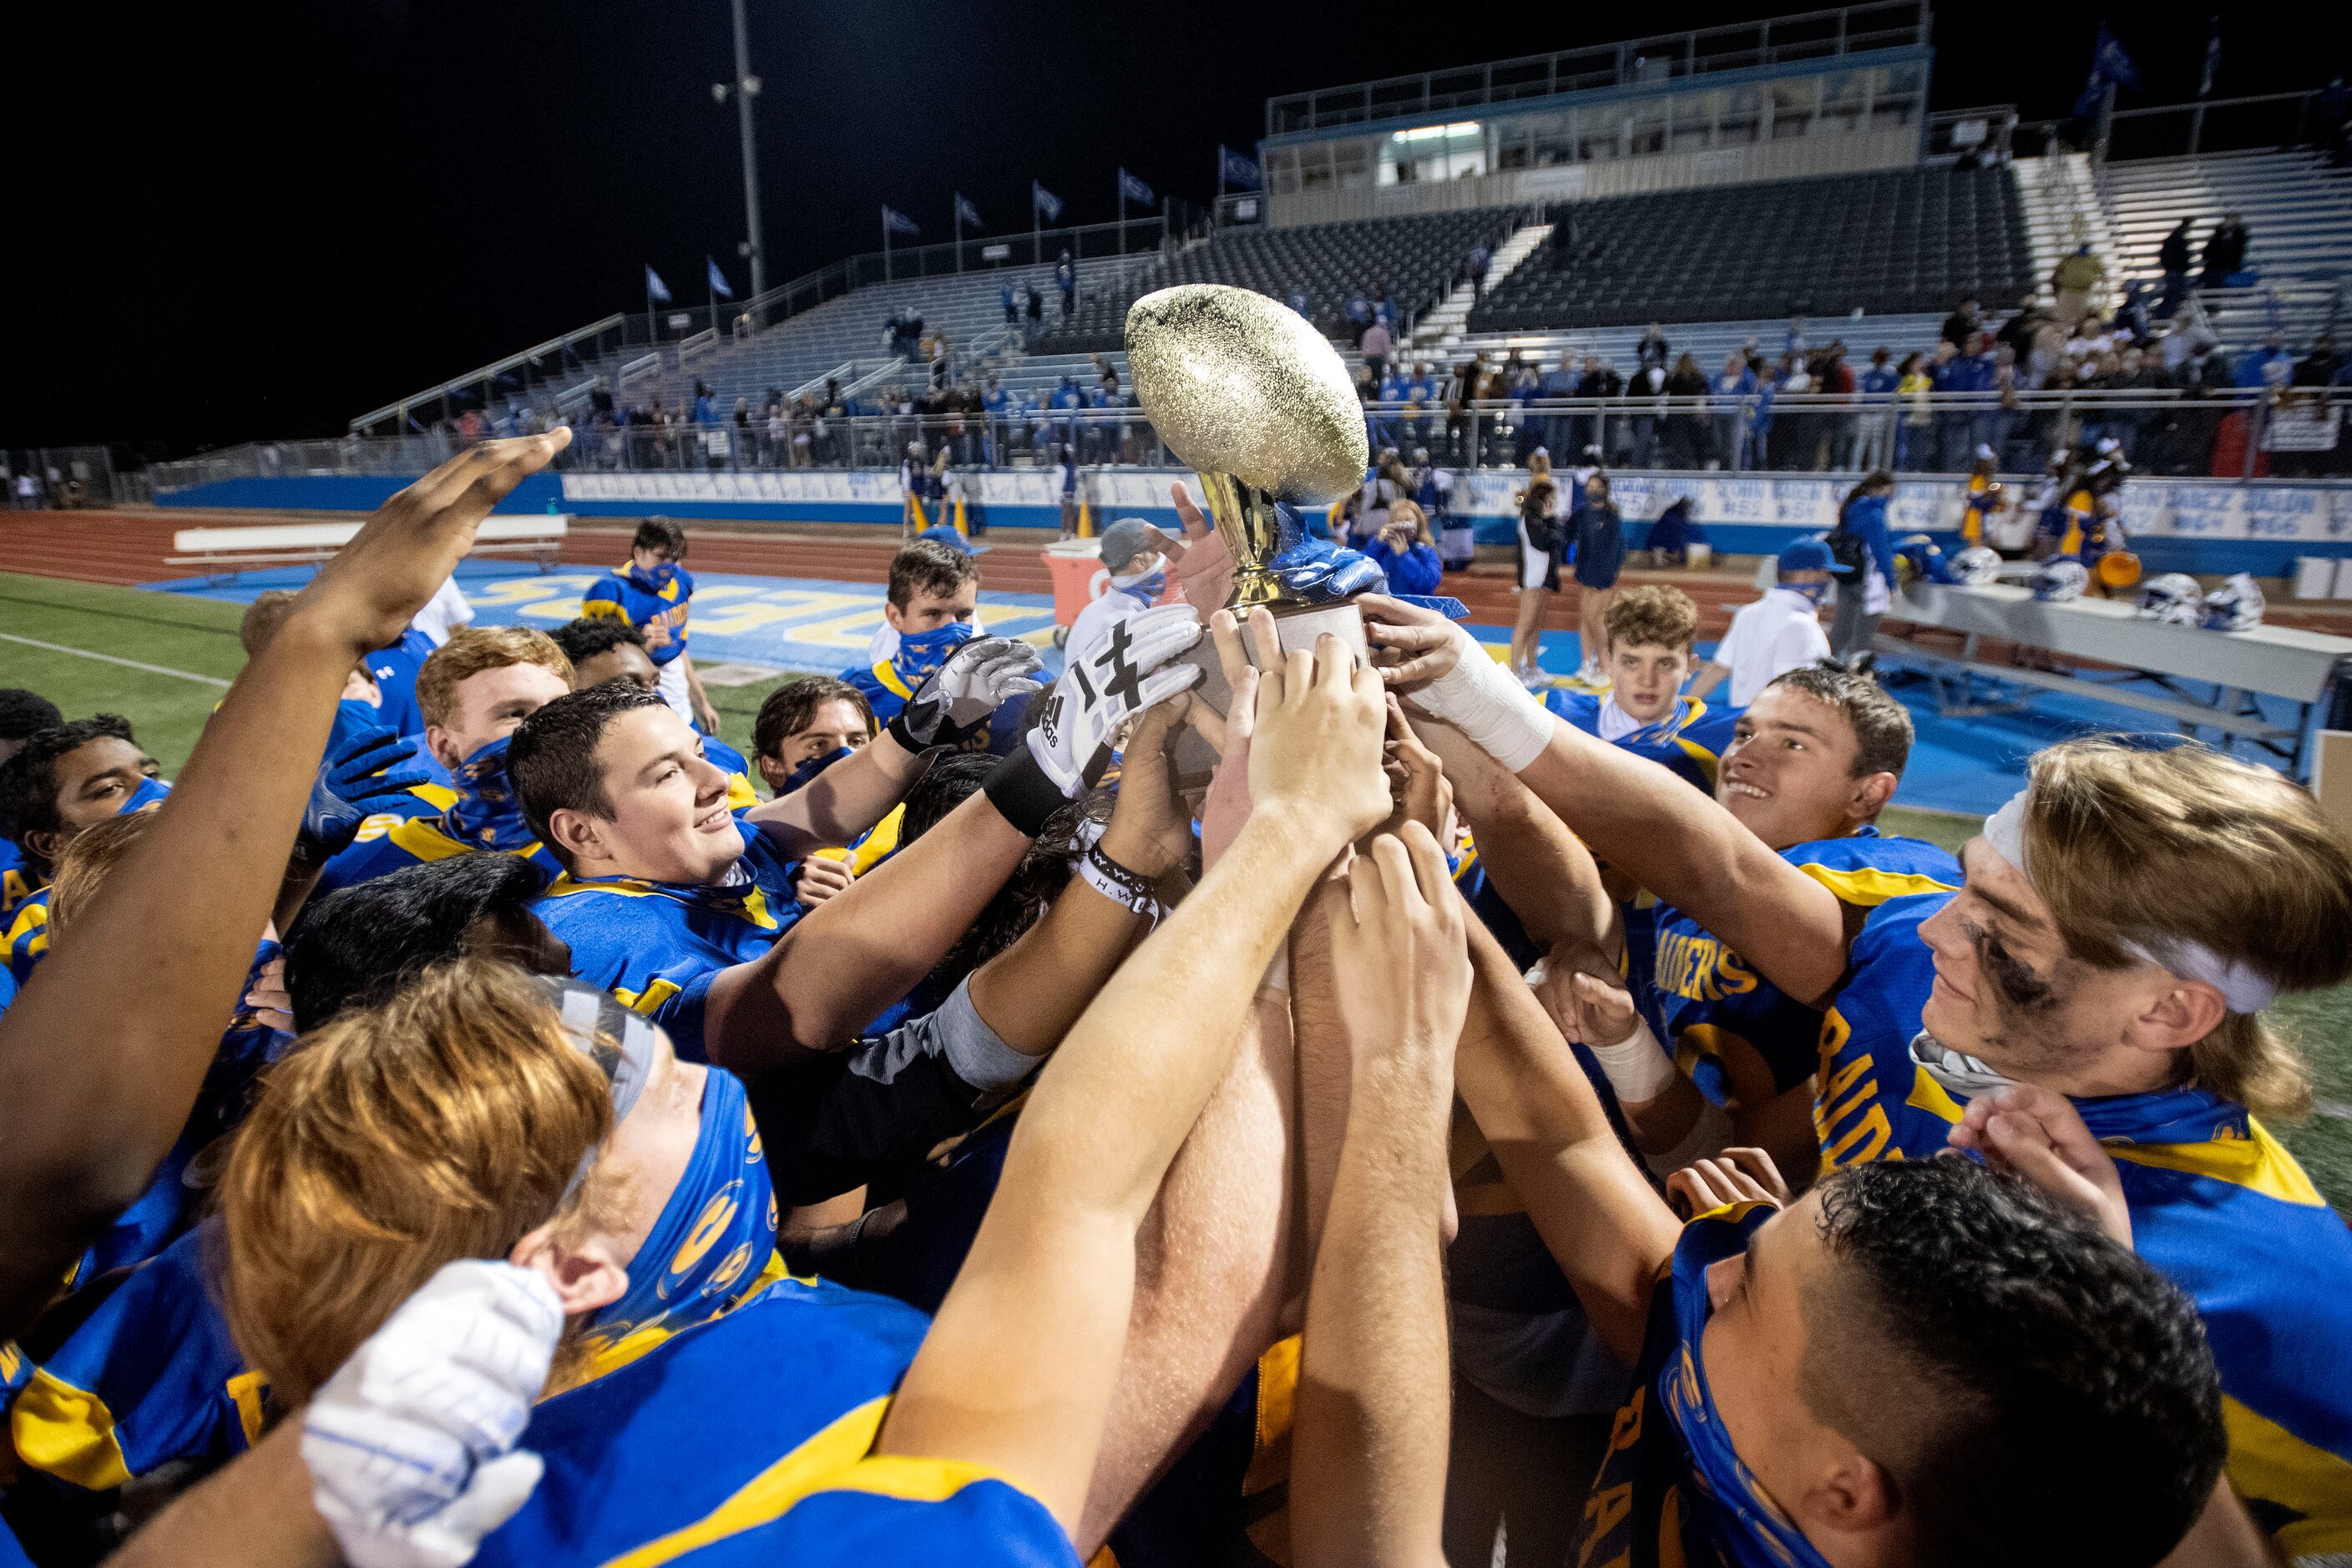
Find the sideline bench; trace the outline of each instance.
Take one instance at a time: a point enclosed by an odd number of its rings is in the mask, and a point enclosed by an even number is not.
[[[166,557],[166,564],[198,566],[215,583],[248,567],[320,563],[330,558],[360,531],[362,521],[196,528],[177,531],[173,537],[175,554]],[[470,555],[503,553],[533,557],[542,574],[553,569],[568,532],[571,514],[526,514],[488,517],[479,525]]]
[[[2352,638],[2270,625],[2229,634],[2140,618],[2131,600],[2035,601],[2029,589],[2000,584],[1962,586],[1914,583],[1895,596],[1885,618],[1959,633],[1963,645],[1956,654],[1881,633],[1874,645],[1883,664],[1914,665],[1934,680],[1944,717],[2013,710],[2025,705],[2022,697],[2002,697],[2000,684],[2074,693],[2163,716],[2192,736],[2201,728],[2220,732],[2224,747],[2240,739],[2253,742],[2283,759],[2298,778],[2307,773],[2307,742],[2315,710],[2329,699],[2337,681],[2352,677]],[[1979,657],[1979,640],[1986,637],[2122,668],[2107,671],[2042,669],[1997,664]],[[2260,710],[2257,694],[2291,701],[2299,709],[2293,727],[2279,725]],[[2149,679],[2165,694],[2130,689],[2120,681]],[[1979,694],[1979,680],[1995,684],[1990,701]]]

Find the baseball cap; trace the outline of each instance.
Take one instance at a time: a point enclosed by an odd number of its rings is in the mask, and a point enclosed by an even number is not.
[[[1778,571],[1783,574],[1796,571],[1826,571],[1835,574],[1850,573],[1853,568],[1837,563],[1825,541],[1815,536],[1797,540],[1782,549],[1777,559]]]
[[[1158,552],[1160,547],[1156,531],[1143,518],[1125,517],[1111,521],[1100,534],[1099,557],[1103,568],[1114,572],[1121,571],[1139,555]]]

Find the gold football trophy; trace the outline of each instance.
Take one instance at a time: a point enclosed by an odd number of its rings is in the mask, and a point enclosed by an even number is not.
[[[1369,462],[1368,441],[1362,408],[1339,353],[1314,326],[1286,306],[1252,289],[1193,283],[1160,289],[1135,300],[1127,317],[1126,344],[1136,396],[1164,444],[1199,477],[1211,517],[1235,565],[1233,590],[1225,606],[1197,605],[1202,616],[1224,606],[1242,618],[1260,605],[1273,610],[1284,648],[1310,647],[1321,634],[1339,635],[1362,657],[1367,647],[1360,614],[1343,596],[1314,590],[1329,585],[1328,559],[1305,557],[1286,571],[1278,503],[1321,506],[1358,488]],[[1189,657],[1206,672],[1195,693],[1222,713],[1230,697],[1213,648],[1205,637]],[[1176,749],[1180,779],[1201,780],[1214,757],[1189,732]]]

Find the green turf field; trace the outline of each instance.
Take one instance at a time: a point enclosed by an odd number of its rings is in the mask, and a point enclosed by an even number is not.
[[[235,675],[244,660],[236,634],[242,605],[0,573],[0,633],[224,680]],[[110,710],[130,718],[142,742],[163,763],[167,776],[184,763],[222,688],[0,639],[0,686],[25,686],[46,693],[71,716]],[[2278,1130],[2339,1209],[2352,1213],[2352,986],[2282,1002],[2273,1016],[2298,1034],[2314,1063],[2320,1100],[2336,1112]],[[751,686],[711,689],[723,720],[722,738],[749,754],[752,717],[781,678]],[[1956,851],[1979,826],[1974,817],[1894,808],[1883,819],[1887,830],[1923,837]]]

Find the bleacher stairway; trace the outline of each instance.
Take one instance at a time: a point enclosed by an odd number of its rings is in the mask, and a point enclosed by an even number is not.
[[[2192,267],[2200,268],[2204,240],[2225,213],[2237,212],[2249,229],[2248,267],[2264,280],[2254,289],[2206,293],[2204,303],[2225,348],[2253,343],[2275,321],[2299,348],[2331,322],[2342,284],[2352,273],[2352,172],[2333,167],[2315,151],[2220,153],[2108,163],[2096,175],[2097,190],[2115,237],[2109,276],[2118,284],[2136,276],[2155,291],[2160,277],[2157,253],[2167,234],[2184,217],[2191,219]]]

